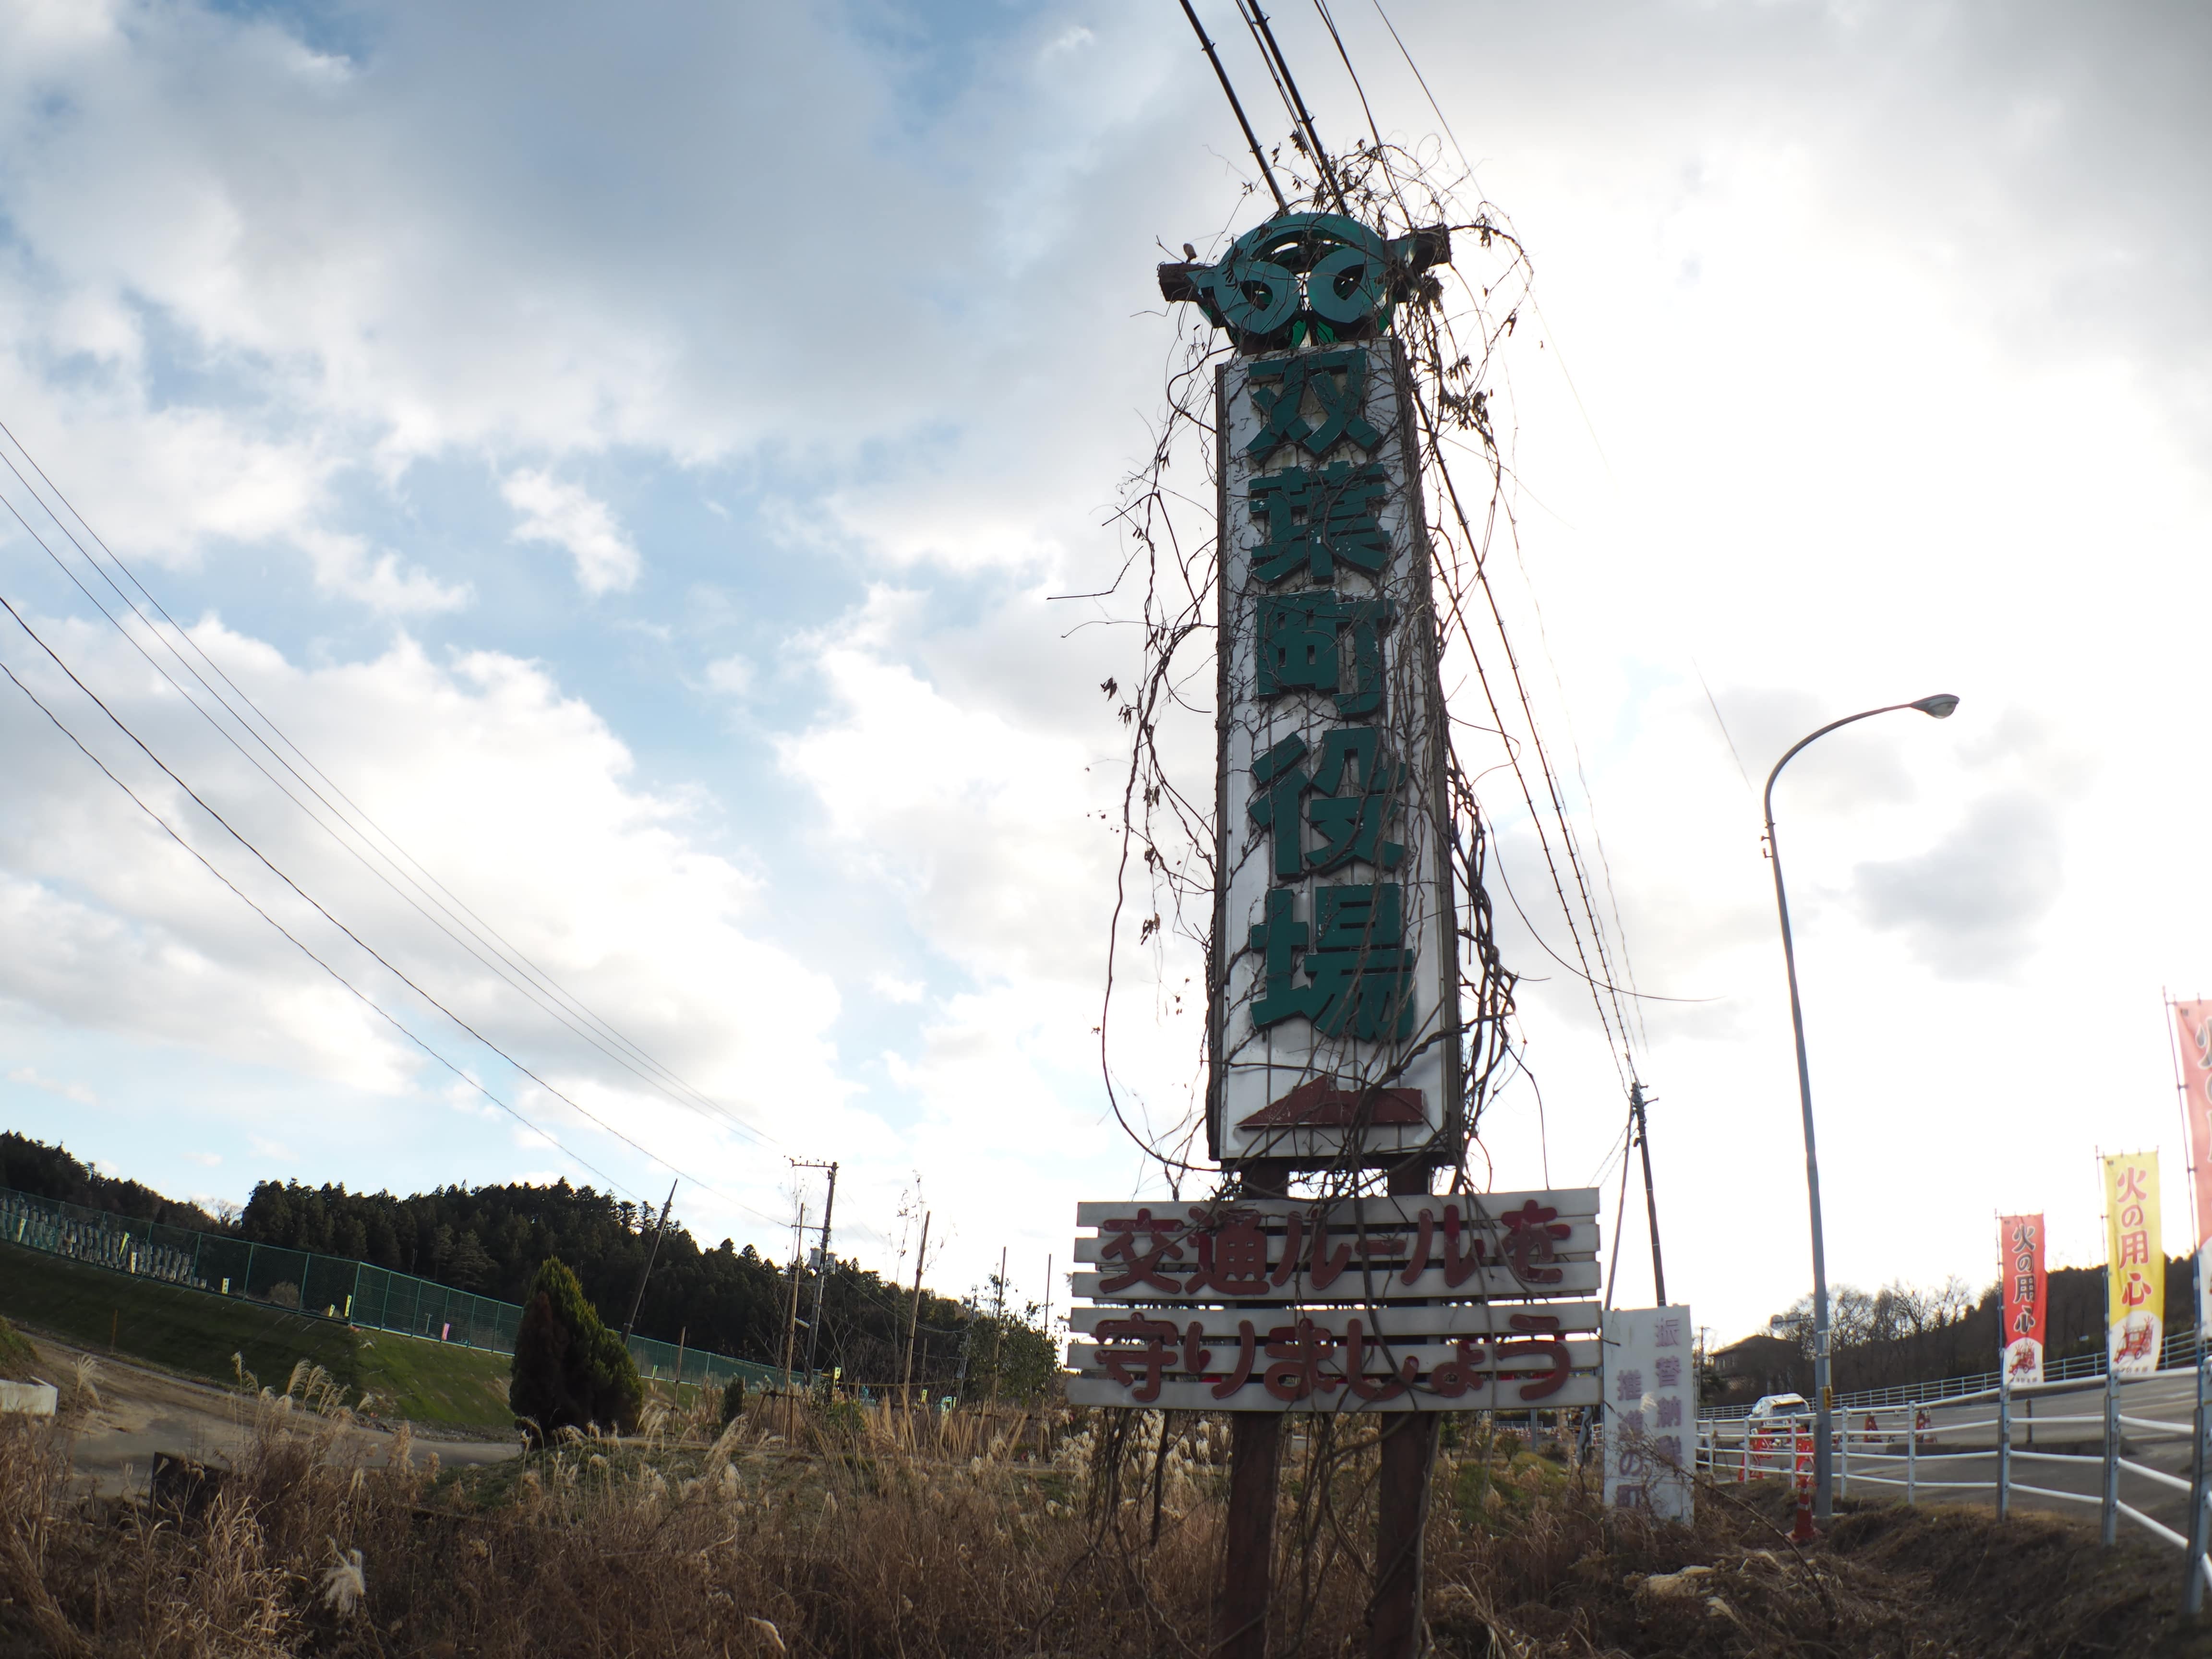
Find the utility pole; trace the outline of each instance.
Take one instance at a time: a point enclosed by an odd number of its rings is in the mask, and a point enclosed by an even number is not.
[[[910,1392],[915,1358],[915,1349],[922,1289],[922,1280],[930,1222],[929,1213],[926,1210],[918,1255],[902,1389],[902,1408],[910,1408]]]
[[[828,1192],[822,1229],[821,1261],[818,1272],[813,1321],[810,1323],[806,1369],[811,1388],[815,1371],[818,1340],[831,1262],[830,1250],[838,1164],[834,1161],[827,1164],[804,1164],[799,1167],[826,1168],[828,1174]]]
[[[1645,1109],[1648,1103],[1640,1082],[1632,1083],[1632,1110],[1635,1120],[1638,1139],[1641,1150],[1654,1269],[1656,1304],[1662,1307],[1668,1305],[1664,1287],[1663,1270]]]
[[[994,1307],[994,1336],[990,1409],[994,1415],[1000,1386],[1004,1344],[1004,1319],[1006,1301],[1007,1249],[1002,1245],[1001,1268],[995,1287]]]
[[[650,1274],[657,1257],[658,1248],[668,1221],[677,1182],[672,1180],[671,1189],[656,1227],[651,1248],[623,1335],[626,1347],[632,1334]]]
[[[785,1392],[790,1392],[794,1354],[800,1266],[803,1259],[805,1209],[803,1201],[799,1206],[798,1221],[794,1230],[794,1251],[791,1276],[791,1290],[783,1367]]]

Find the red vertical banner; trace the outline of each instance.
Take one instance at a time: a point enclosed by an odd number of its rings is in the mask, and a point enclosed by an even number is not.
[[[2047,1284],[2042,1214],[2000,1217],[2001,1267],[2003,1316],[2001,1351],[2002,1375],[2008,1386],[2043,1382]]]
[[[2172,1004],[2179,1031],[2180,1065],[2186,1122],[2195,1228],[2199,1334],[2212,1334],[2212,1000]]]

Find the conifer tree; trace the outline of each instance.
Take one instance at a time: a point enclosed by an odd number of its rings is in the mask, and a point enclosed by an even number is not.
[[[619,1336],[606,1328],[586,1296],[575,1275],[556,1257],[547,1257],[533,1278],[526,1297],[511,1370],[510,1405],[533,1445],[541,1445],[564,1427],[634,1431],[642,1401],[642,1387],[634,1361]]]

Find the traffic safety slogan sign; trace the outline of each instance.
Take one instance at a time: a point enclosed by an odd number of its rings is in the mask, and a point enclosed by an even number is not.
[[[1085,1203],[1079,1206],[1074,1293],[1094,1305],[1074,1309],[1067,1397],[1072,1404],[1199,1410],[1333,1412],[1556,1408],[1595,1406],[1601,1400],[1598,1247],[1596,1188],[1498,1194],[1205,1203]]]

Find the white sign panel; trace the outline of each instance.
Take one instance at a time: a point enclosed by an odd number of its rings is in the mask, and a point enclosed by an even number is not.
[[[1692,1516],[1697,1395],[1691,1334],[1694,1328],[1688,1305],[1678,1304],[1654,1309],[1607,1310],[1604,1316],[1604,1496],[1608,1506],[1644,1510],[1662,1519],[1688,1521]]]
[[[1265,1200],[1200,1205],[1082,1204],[1078,1219],[1097,1231],[1076,1241],[1075,1293],[1101,1304],[1071,1312],[1073,1376],[1066,1385],[1070,1403],[1170,1409],[1308,1411],[1527,1410],[1596,1405],[1601,1391],[1598,1306],[1583,1298],[1599,1286],[1595,1188],[1553,1192]]]
[[[1211,1011],[1209,1137],[1217,1158],[1375,1164],[1457,1132],[1459,1044],[1454,888],[1445,837],[1444,744],[1427,545],[1398,343],[1379,339],[1237,357],[1219,370],[1220,667],[1214,1002]]]

